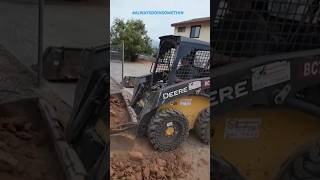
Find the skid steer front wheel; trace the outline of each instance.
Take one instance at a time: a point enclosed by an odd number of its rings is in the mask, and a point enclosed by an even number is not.
[[[320,146],[319,142],[318,142],[302,151],[294,156],[294,157],[288,159],[280,173],[280,178],[277,179],[280,180],[316,180],[320,179]]]
[[[156,150],[161,151],[171,151],[175,149],[188,137],[189,133],[188,127],[188,123],[186,119],[183,115],[183,114],[175,110],[171,109],[167,109],[156,113],[154,117],[150,120],[150,122],[148,126],[148,137],[152,145]]]
[[[211,109],[207,108],[206,109],[202,111],[199,115],[197,120],[195,124],[195,130],[196,134],[201,141],[206,144],[209,144],[210,140],[210,110]]]

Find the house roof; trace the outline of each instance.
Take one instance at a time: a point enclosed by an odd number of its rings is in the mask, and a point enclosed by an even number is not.
[[[200,40],[192,38],[185,37],[181,36],[171,35],[165,35],[167,36],[162,36],[158,38],[161,40],[170,40],[172,39],[176,41],[176,42],[183,43],[198,44],[196,45],[208,46],[206,47],[210,48],[210,43],[209,43],[205,41]]]
[[[176,26],[188,25],[193,24],[206,23],[210,23],[210,17],[204,17],[202,18],[197,18],[185,21],[183,21],[171,24],[171,26],[175,27]]]

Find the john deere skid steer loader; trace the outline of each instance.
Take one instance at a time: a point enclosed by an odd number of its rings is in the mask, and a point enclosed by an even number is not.
[[[135,86],[130,106],[131,106],[137,116],[138,124],[138,135],[147,135],[154,148],[159,151],[169,151],[178,147],[188,136],[190,129],[195,129],[200,139],[205,143],[209,143],[209,90],[210,86],[209,71],[210,45],[206,42],[178,36],[164,36],[160,38],[160,48],[157,60],[151,68],[151,73],[141,77],[135,78]]]
[[[212,58],[213,84],[210,96],[212,119],[211,127],[212,131],[211,146],[212,178],[218,180],[313,180],[320,179],[320,104],[320,42],[319,5],[320,1],[316,0],[215,0],[211,27],[212,31],[213,54]]]

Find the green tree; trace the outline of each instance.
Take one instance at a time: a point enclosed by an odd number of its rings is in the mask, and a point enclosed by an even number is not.
[[[146,30],[145,25],[142,20],[129,20],[125,22],[124,20],[117,18],[116,18],[111,28],[111,43],[114,44],[121,44],[123,40],[124,41],[125,47],[125,60],[129,60],[132,61],[136,59],[136,55],[141,53],[148,54],[148,55],[152,54],[153,50],[151,46],[152,41],[150,37],[147,35],[147,31]]]

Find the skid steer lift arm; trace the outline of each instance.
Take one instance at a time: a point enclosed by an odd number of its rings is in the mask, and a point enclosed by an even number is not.
[[[214,71],[213,79],[214,79],[213,91],[211,91],[211,98],[212,110],[215,115],[223,114],[231,110],[242,108],[254,105],[275,105],[289,102],[295,104],[298,102],[292,100],[296,98],[298,92],[303,89],[320,83],[320,49],[309,50],[256,57],[240,63],[231,64],[227,66],[217,67]]]

